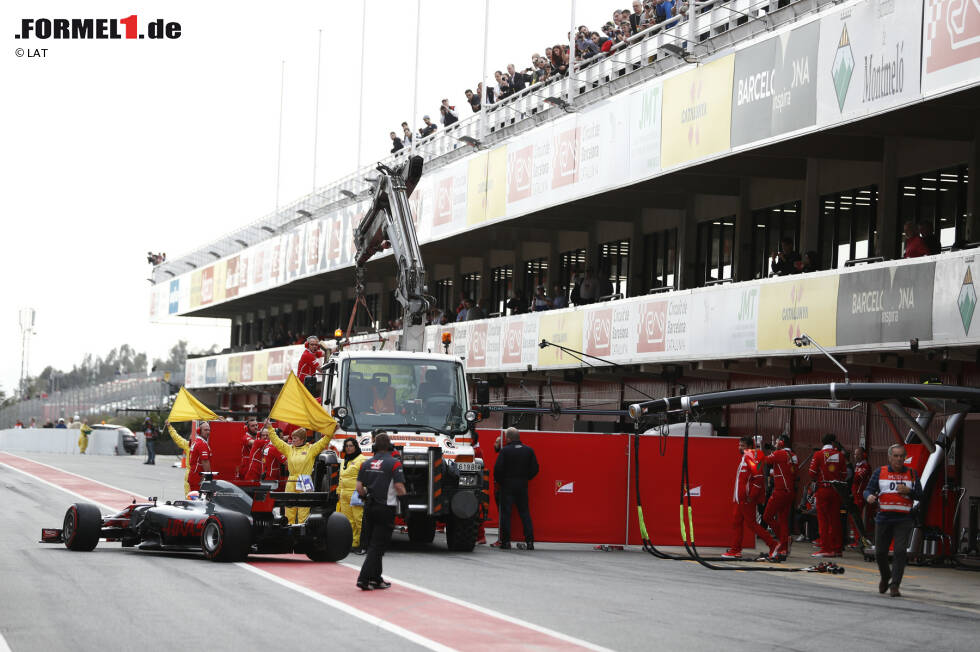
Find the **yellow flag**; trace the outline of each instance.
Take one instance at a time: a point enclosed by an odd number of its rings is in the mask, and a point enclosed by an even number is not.
[[[335,420],[329,414],[314,398],[294,374],[291,371],[270,413],[270,418],[306,428],[313,431],[324,433],[332,432],[336,424]]]
[[[179,422],[195,420],[216,420],[218,416],[197,399],[183,387],[181,387],[173,404],[168,420],[171,422]]]

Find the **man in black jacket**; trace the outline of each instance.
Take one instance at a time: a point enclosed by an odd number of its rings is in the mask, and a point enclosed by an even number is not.
[[[528,551],[533,549],[533,527],[528,504],[528,482],[537,475],[539,468],[534,450],[520,441],[520,433],[515,427],[509,427],[505,433],[506,444],[501,450],[494,466],[494,481],[500,490],[499,538],[491,547],[510,550],[510,520],[512,507],[516,506],[521,519]]]

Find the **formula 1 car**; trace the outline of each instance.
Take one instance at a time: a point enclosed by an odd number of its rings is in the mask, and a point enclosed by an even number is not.
[[[250,553],[261,554],[303,553],[313,561],[339,561],[348,555],[352,544],[352,529],[347,517],[333,510],[337,500],[335,491],[318,492],[300,493],[277,492],[275,482],[260,482],[242,486],[214,478],[211,472],[201,484],[201,500],[179,500],[159,505],[154,497],[147,503],[134,503],[112,516],[103,517],[98,507],[87,503],[74,503],[67,509],[61,529],[42,528],[42,543],[64,543],[69,550],[92,551],[101,539],[121,542],[123,547],[137,547],[142,550],[201,551],[208,560],[226,562],[244,561]],[[311,508],[311,514],[303,524],[289,524],[283,516],[276,517],[273,512],[274,506]]]

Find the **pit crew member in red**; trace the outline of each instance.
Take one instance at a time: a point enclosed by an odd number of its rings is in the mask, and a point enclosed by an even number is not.
[[[201,472],[211,472],[210,458],[211,452],[208,440],[210,433],[210,424],[202,421],[197,435],[190,442],[188,457],[188,475],[187,482],[191,491],[199,491],[201,483]]]
[[[236,475],[243,480],[247,473],[251,460],[251,454],[253,449],[253,445],[259,430],[258,422],[255,416],[250,416],[246,418],[245,429],[241,436],[242,454],[241,460]]]
[[[773,490],[763,516],[765,522],[769,523],[775,533],[779,545],[775,553],[776,560],[784,560],[788,554],[790,534],[790,520],[792,503],[795,495],[795,486],[798,468],[798,459],[790,447],[790,437],[784,434],[779,436],[776,443],[777,448],[762,460],[772,468]]]
[[[906,451],[902,444],[893,444],[888,450],[888,465],[873,470],[863,495],[869,505],[879,504],[879,511],[875,521],[875,551],[880,574],[879,593],[890,591],[892,597],[901,597],[899,588],[906,564],[909,539],[914,526],[912,511],[915,500],[922,500],[923,492],[919,479],[914,470],[904,466]],[[889,568],[889,550],[894,540],[894,563]]]
[[[269,439],[265,428],[259,428],[257,432],[248,457],[248,462],[244,474],[244,480],[251,482],[257,482],[264,480],[279,482],[281,478],[281,469],[283,464],[287,464],[287,458],[279,452]]]
[[[836,446],[836,435],[827,432],[822,439],[823,447],[812,456],[809,468],[809,474],[816,483],[816,506],[821,548],[810,556],[817,557],[841,557],[843,549],[843,536],[840,512],[842,501],[841,496],[833,486],[832,482],[843,482],[846,476],[847,468],[843,453]]]
[[[296,375],[300,382],[304,382],[307,377],[315,374],[320,366],[320,360],[324,355],[324,346],[316,336],[309,336],[306,341],[305,345],[305,349],[301,356],[299,361]]]
[[[737,468],[733,498],[733,544],[721,557],[728,559],[740,559],[742,555],[742,543],[745,524],[768,545],[770,558],[776,554],[777,542],[756,520],[757,505],[762,504],[766,498],[761,469],[761,456],[755,448],[755,443],[751,437],[741,437],[739,441],[740,461]]]
[[[373,457],[363,462],[357,476],[356,490],[364,502],[364,520],[361,536],[361,545],[367,545],[366,556],[356,583],[362,590],[385,589],[391,586],[382,576],[382,558],[390,540],[394,525],[394,519],[399,496],[406,495],[405,479],[401,461],[391,455],[392,447],[388,433],[380,432],[374,438]]]

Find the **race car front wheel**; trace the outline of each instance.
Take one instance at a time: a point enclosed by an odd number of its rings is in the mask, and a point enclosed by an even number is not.
[[[99,541],[102,527],[102,516],[100,510],[96,506],[85,503],[75,503],[70,506],[66,512],[63,524],[63,539],[67,548],[74,551],[91,551],[96,547]]]
[[[234,513],[213,514],[206,521],[201,533],[202,549],[206,558],[213,561],[222,562],[234,562],[243,561],[247,558],[251,545],[251,524],[246,516]]]

